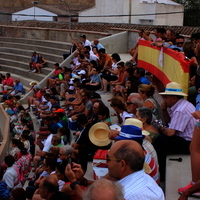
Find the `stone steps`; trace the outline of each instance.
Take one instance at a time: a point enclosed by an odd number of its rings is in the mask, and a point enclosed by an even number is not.
[[[8,57],[9,55],[13,56],[20,57],[20,61],[27,62],[29,63],[31,58],[32,52],[33,52],[32,50],[22,49],[6,47],[1,47],[0,50],[0,57],[5,58],[6,55]],[[62,54],[64,53],[68,53],[68,51],[64,52],[61,50],[57,49],[53,51],[57,53],[56,54],[47,52],[40,52],[42,51],[38,52],[41,53],[46,61],[49,62],[55,63],[57,62],[59,63],[63,61],[63,57]],[[13,59],[15,59],[14,57]]]
[[[16,38],[4,37],[0,37],[0,44],[1,42],[5,43],[5,42],[9,43],[13,43],[26,44],[44,47],[48,47],[60,49],[64,49],[68,50],[70,48],[71,44],[69,43],[62,42],[58,41],[46,40],[39,40],[23,38]]]

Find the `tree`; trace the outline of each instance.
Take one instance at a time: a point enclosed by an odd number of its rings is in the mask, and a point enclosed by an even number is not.
[[[184,5],[184,10],[185,8],[184,15],[184,26],[200,26],[199,16],[200,12],[200,0],[174,0],[174,1],[183,5]]]

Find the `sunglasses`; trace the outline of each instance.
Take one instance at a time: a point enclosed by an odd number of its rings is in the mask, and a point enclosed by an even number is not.
[[[67,154],[63,154],[59,153],[58,155],[65,155]]]
[[[126,102],[126,105],[130,105],[135,103],[130,102]]]
[[[178,42],[175,44],[179,45],[185,43],[183,42]]]

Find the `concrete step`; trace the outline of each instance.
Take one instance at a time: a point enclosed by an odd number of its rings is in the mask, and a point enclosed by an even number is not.
[[[13,67],[17,70],[20,69],[24,69],[22,70],[28,71],[29,69],[29,63],[26,63],[13,60],[5,59],[0,59],[0,65],[2,68],[2,70],[10,72],[9,71],[11,67]],[[47,75],[53,70],[53,63],[48,63],[48,67],[42,68],[42,74]]]
[[[190,159],[190,155],[168,155],[166,161],[166,177],[165,190],[166,200],[176,200],[178,199],[180,195],[177,190],[179,188],[184,187],[190,183],[191,179]],[[169,158],[182,158],[182,162],[180,162],[169,160]],[[190,200],[194,200],[198,198],[192,197],[187,198]]]
[[[0,49],[0,53],[2,54],[6,54],[7,52],[8,56],[10,53],[13,57],[14,55],[19,56],[23,59],[24,58],[28,59],[28,62],[30,62],[31,56],[33,51],[31,50],[22,49],[14,48],[1,47]],[[46,61],[48,62],[61,63],[63,60],[63,56],[60,54],[56,54],[58,53],[56,49],[55,53],[52,54],[48,52],[40,52],[42,51],[38,52],[41,53]],[[4,55],[0,55],[0,57],[5,58]],[[23,61],[27,62],[27,59],[26,61],[24,60],[20,60]]]
[[[22,76],[24,79],[29,78],[33,80],[35,80],[39,82],[47,76],[44,74],[39,74],[30,72],[29,73],[27,69],[20,68],[12,66],[11,66],[8,68],[7,68],[2,65],[2,70],[6,72],[8,72],[12,74],[14,74]]]
[[[62,42],[58,41],[46,40],[39,40],[23,38],[16,38],[4,37],[0,37],[0,42],[5,42],[3,43],[8,42],[13,43],[26,44],[31,45],[48,47],[60,49],[66,49],[66,50],[70,49],[71,45],[71,43]]]
[[[29,83],[33,81],[37,81],[36,80],[28,77],[25,77],[21,75],[13,73],[11,73],[11,77],[15,80],[15,79],[19,78],[21,83],[23,84],[26,90],[26,93],[30,88],[30,87]],[[8,72],[6,71],[0,71],[0,73],[5,74]]]
[[[48,54],[57,55],[59,59],[57,62],[62,62],[63,60],[62,54],[63,56],[63,54],[68,52],[69,51],[69,47],[68,49],[61,49],[60,47],[60,49],[49,47],[35,45],[27,44],[29,45],[25,44],[15,43],[2,42],[1,40],[0,44],[1,48],[4,47],[8,48],[12,48],[17,47],[19,49],[27,50],[32,52],[35,51],[39,53],[42,52],[44,55],[44,53]],[[29,55],[31,58],[32,53],[30,53]]]

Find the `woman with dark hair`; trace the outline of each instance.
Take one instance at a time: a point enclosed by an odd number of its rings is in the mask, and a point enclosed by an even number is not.
[[[101,71],[99,67],[94,67],[96,68],[93,68],[94,73],[91,77],[91,79],[89,83],[86,83],[86,89],[91,91],[95,91],[99,89],[100,89],[101,85],[100,75],[100,71]]]
[[[56,97],[57,104],[58,103],[60,103],[59,98],[59,94],[56,89],[57,88],[51,88],[49,89],[50,95],[52,95]]]
[[[98,115],[98,116],[101,121],[102,122],[103,122],[109,126],[112,124],[110,117],[110,112],[109,108],[105,106],[104,109],[99,110]]]

